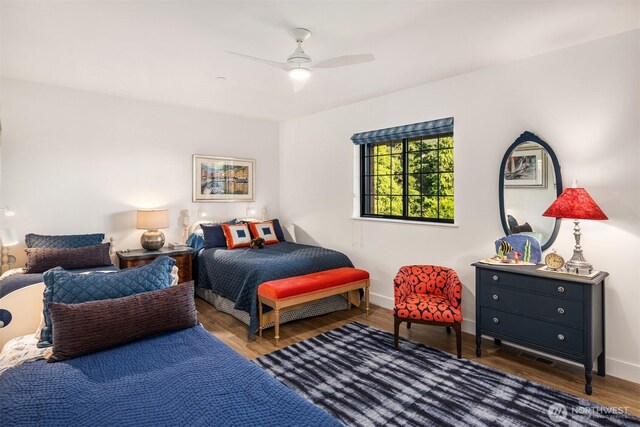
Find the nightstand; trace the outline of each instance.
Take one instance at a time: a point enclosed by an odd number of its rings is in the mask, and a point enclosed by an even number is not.
[[[140,266],[153,262],[157,257],[165,255],[175,259],[179,272],[179,283],[192,281],[192,265],[193,249],[189,247],[184,249],[174,249],[162,248],[156,251],[149,251],[142,249],[130,250],[126,252],[120,251],[116,252],[119,259],[119,267],[122,269]]]

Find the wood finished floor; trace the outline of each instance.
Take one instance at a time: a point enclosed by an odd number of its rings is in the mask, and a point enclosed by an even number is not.
[[[640,385],[611,376],[601,377],[594,374],[593,381],[593,395],[587,396],[584,392],[584,371],[577,366],[562,364],[551,367],[541,362],[530,361],[514,355],[498,346],[488,339],[483,340],[483,353],[481,359],[475,356],[475,336],[463,332],[463,357],[500,370],[595,402],[602,405],[617,407],[628,407],[628,412],[636,416],[640,416]],[[393,319],[391,310],[372,305],[369,317],[365,316],[363,311],[358,309],[346,310],[312,318],[300,320],[281,325],[281,333],[280,348],[284,347],[355,321],[391,332],[393,331]],[[206,329],[248,359],[253,359],[276,350],[274,346],[274,328],[267,329],[262,338],[256,336],[255,340],[247,340],[247,326],[230,315],[218,311],[202,299],[196,298],[199,320]],[[455,333],[447,335],[444,327],[433,327],[415,324],[409,331],[404,323],[401,327],[401,336],[455,354]]]

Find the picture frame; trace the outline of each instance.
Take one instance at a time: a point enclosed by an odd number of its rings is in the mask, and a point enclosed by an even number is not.
[[[504,183],[505,187],[516,188],[547,188],[547,158],[546,154],[542,148],[519,147],[512,152],[505,166],[504,175]]]
[[[249,202],[255,200],[255,160],[194,154],[193,159],[192,202]]]

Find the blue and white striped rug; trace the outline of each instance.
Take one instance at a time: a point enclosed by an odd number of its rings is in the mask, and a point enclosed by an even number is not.
[[[306,340],[258,358],[254,362],[287,386],[330,413],[347,426],[483,426],[487,425],[524,426],[601,426],[640,425],[640,419],[625,414],[625,408],[607,408],[545,386],[492,369],[466,359],[457,359],[453,355],[401,338],[400,349],[394,351],[392,334],[356,322]]]

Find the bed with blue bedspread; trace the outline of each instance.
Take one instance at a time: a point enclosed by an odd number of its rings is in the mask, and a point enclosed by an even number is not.
[[[0,374],[0,418],[2,425],[85,426],[121,425],[150,426],[339,426],[338,421],[277,381],[264,371],[244,358],[199,326],[146,339],[62,362],[52,363],[41,360],[10,368]]]
[[[340,252],[325,248],[288,242],[281,242],[277,244],[268,245],[263,249],[240,248],[236,249],[217,248],[203,249],[197,255],[197,286],[209,289],[221,296],[234,302],[236,310],[248,312],[250,316],[249,336],[254,335],[258,329],[257,287],[263,282],[312,273],[342,267],[354,267],[347,255]]]

